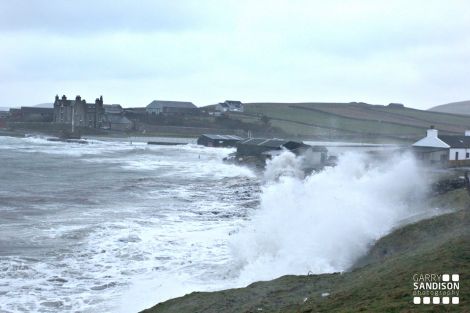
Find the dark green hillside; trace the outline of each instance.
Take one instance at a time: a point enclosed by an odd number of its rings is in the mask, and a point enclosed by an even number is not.
[[[418,110],[404,107],[373,105],[362,103],[247,103],[245,107],[245,113],[232,113],[228,115],[233,119],[238,119],[249,123],[259,122],[261,117],[266,116],[269,120],[269,125],[293,136],[329,139],[344,138],[362,138],[367,139],[376,137],[410,141],[422,137],[429,126],[433,125],[443,133],[452,134],[462,134],[470,125],[470,116]]]

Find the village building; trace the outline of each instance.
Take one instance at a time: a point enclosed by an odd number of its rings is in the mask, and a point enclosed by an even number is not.
[[[329,164],[328,163],[328,150],[323,146],[313,146],[305,144],[301,142],[279,139],[250,138],[239,141],[237,144],[237,152],[224,159],[229,162],[252,164],[257,167],[264,167],[266,161],[279,155],[285,151],[289,151],[297,155],[301,155],[305,156],[302,161],[302,169],[307,171],[318,170]]]
[[[432,126],[427,131],[427,135],[413,144],[413,150],[418,159],[419,159],[426,163],[433,164],[437,164],[451,166],[457,166],[470,165],[470,130],[465,131],[464,135],[440,135],[437,129]]]
[[[97,98],[94,103],[87,103],[85,99],[83,99],[79,96],[76,96],[75,100],[70,100],[64,95],[60,98],[56,95],[54,104],[53,115],[53,122],[60,124],[74,124],[75,126],[95,128],[103,128],[105,111],[103,101],[103,97]]]
[[[111,105],[105,104],[104,106],[105,114],[123,114],[124,112],[124,110],[121,105],[117,104],[109,104]]]
[[[241,101],[227,100],[222,103],[218,103],[215,108],[216,110],[217,111],[222,113],[227,112],[244,112],[244,105]]]
[[[202,134],[198,139],[196,144],[201,145],[209,147],[232,147],[237,146],[235,145],[244,138],[241,138],[241,137],[233,135],[226,135],[206,134]]]
[[[278,139],[253,138],[249,138],[239,142],[237,145],[237,155],[260,155],[264,153],[277,151],[288,150],[295,153],[300,153],[301,151],[306,149],[310,146],[300,142]]]
[[[297,155],[305,153],[309,153],[313,160],[321,163],[327,161],[327,149],[323,146],[313,146],[305,144],[301,142],[279,139],[252,138],[248,138],[237,143],[237,156],[260,156],[264,158],[271,158],[281,153],[285,150],[290,151]]]
[[[10,120],[17,122],[53,122],[53,113],[54,113],[52,108],[32,107],[22,107],[18,109],[10,109]]]
[[[7,111],[0,111],[0,128],[6,128],[7,126],[7,121],[9,117],[9,112]]]
[[[166,115],[174,115],[191,114],[197,112],[197,107],[191,102],[173,101],[153,100],[148,106],[147,104],[146,110],[148,114],[161,115],[159,114]]]
[[[121,105],[117,104],[110,105],[104,105],[105,112],[103,122],[103,128],[112,130],[123,131],[129,130],[133,128],[133,122],[125,116],[125,112]]]

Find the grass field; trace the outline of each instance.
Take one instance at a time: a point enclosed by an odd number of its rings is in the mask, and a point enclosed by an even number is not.
[[[259,122],[260,116],[267,116],[270,120],[270,125],[294,136],[313,137],[340,137],[344,136],[367,137],[375,136],[409,140],[415,140],[422,137],[429,126],[433,125],[443,133],[450,134],[462,134],[470,125],[470,116],[442,113],[412,109],[353,103],[246,103],[244,113],[229,114],[231,117],[254,123]]]

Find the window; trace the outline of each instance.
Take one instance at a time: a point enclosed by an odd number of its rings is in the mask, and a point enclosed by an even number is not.
[[[455,160],[458,160],[458,157],[459,153],[457,152],[455,152]]]
[[[466,154],[466,159],[470,158],[470,154],[468,151]]]

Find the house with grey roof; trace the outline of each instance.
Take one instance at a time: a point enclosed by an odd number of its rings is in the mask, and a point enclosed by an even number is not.
[[[419,140],[412,145],[414,153],[419,159],[431,164],[437,164],[455,166],[466,165],[470,165],[470,130],[465,131],[464,135],[443,135],[439,134],[438,130],[431,126],[431,128],[427,130],[427,133],[425,137]]]
[[[157,115],[162,114],[166,115],[177,114],[189,114],[193,113],[197,111],[197,107],[191,102],[177,101],[155,100],[151,102],[151,103],[147,105],[146,109],[147,113]]]
[[[134,125],[132,121],[122,114],[105,114],[104,123],[104,128],[107,128],[111,130],[124,131],[132,129]]]
[[[216,111],[222,112],[244,112],[244,104],[240,101],[230,100],[226,100],[226,101],[219,103],[216,106]]]
[[[132,129],[134,124],[132,121],[125,116],[125,112],[121,105],[117,104],[113,104],[109,105],[104,105],[105,114],[103,120],[103,128],[120,131],[124,131]]]

